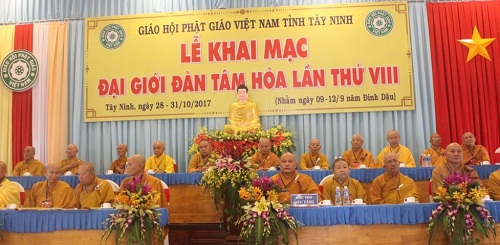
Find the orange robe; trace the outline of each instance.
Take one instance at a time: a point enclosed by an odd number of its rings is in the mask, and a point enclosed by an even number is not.
[[[435,149],[431,147],[427,149],[421,154],[426,154],[424,155],[430,154],[431,158],[431,162],[433,167],[443,164],[446,160],[446,159],[444,155],[445,151],[446,150],[440,147],[439,149]],[[422,165],[422,162],[421,163]]]
[[[479,165],[484,161],[490,161],[490,158],[488,153],[485,147],[481,145],[475,145],[473,151],[471,152],[467,146],[462,145],[462,153],[463,151],[462,163],[468,165]],[[475,159],[475,164],[472,164],[471,161],[474,162]]]
[[[91,185],[85,189],[81,183],[76,186],[74,190],[74,197],[71,203],[71,208],[84,208],[99,207],[103,203],[113,203],[115,195],[111,186],[109,182],[95,177]]]
[[[58,181],[53,185],[48,188],[47,181],[40,181],[42,182],[35,183],[32,188],[24,203],[24,207],[42,207],[42,201],[47,200],[51,200],[53,208],[69,208],[73,198],[73,190],[67,183],[62,181]]]
[[[123,156],[115,160],[114,160],[110,166],[109,170],[111,170],[115,173],[116,173],[115,170],[116,167],[120,168],[123,172],[124,174],[125,172],[125,167],[127,160],[127,156]]]
[[[318,201],[322,201],[322,197],[321,193],[313,179],[309,176],[301,173],[295,172],[295,174],[288,178],[287,178],[281,173],[275,175],[270,178],[271,180],[275,181],[279,184],[282,189],[288,190],[290,194],[318,194]]]
[[[461,164],[455,171],[451,170],[453,169],[449,164],[445,162],[445,163],[438,166],[432,171],[432,178],[431,176],[432,185],[431,189],[433,194],[436,193],[438,186],[442,186],[444,179],[445,179],[454,172],[463,173],[469,173],[469,174],[471,178],[477,180],[481,185],[481,181],[476,171],[472,168],[468,166]]]
[[[323,199],[325,200],[330,199],[333,205],[335,202],[335,193],[336,187],[340,187],[340,190],[343,191],[344,185],[348,187],[350,198],[351,201],[359,198],[363,199],[363,203],[367,203],[367,195],[363,187],[359,181],[355,179],[349,178],[349,177],[340,184],[333,176],[325,180],[323,184]]]
[[[218,157],[216,154],[212,153],[205,159],[204,160],[200,152],[198,152],[192,157],[189,163],[188,169],[188,173],[190,173],[195,172],[199,167],[208,166],[206,167],[215,165],[215,162]]]
[[[317,157],[312,157],[311,153],[305,153],[300,156],[300,169],[303,170],[307,170],[311,169],[315,166],[320,166],[321,169],[326,170],[330,169],[329,163],[327,158],[324,154],[318,153]]]
[[[492,199],[496,201],[499,201],[500,199],[500,170],[497,170],[490,174],[488,181],[488,186],[489,194]]]
[[[73,175],[76,175],[78,172],[78,167],[84,162],[76,157],[76,156],[71,159],[67,159],[63,160],[60,162],[61,168],[65,167],[65,166],[70,164],[74,162],[78,162],[78,165],[75,167],[71,169],[70,169],[66,171],[70,171]],[[60,174],[65,174],[64,172]]]
[[[354,162],[359,162],[359,164],[363,164],[368,168],[375,168],[374,158],[371,152],[365,149],[360,148],[358,151],[354,152],[353,148],[348,150],[343,153],[342,158],[346,160],[350,167],[352,166]]]
[[[160,198],[159,203],[156,204],[162,208],[167,208],[168,204],[166,198],[166,197],[163,186],[162,185],[161,180],[146,173],[144,173],[141,178],[141,179],[140,183],[144,184],[145,183],[149,186],[150,186],[152,191],[156,191],[160,194]],[[120,188],[123,190],[126,183],[130,181],[132,181],[133,177],[132,176],[124,179],[121,183]]]
[[[45,168],[42,162],[37,159],[33,159],[29,162],[26,162],[26,160],[21,161],[17,163],[15,167],[13,172],[13,176],[23,176],[25,172],[29,172],[31,176],[44,176]]]
[[[280,160],[277,155],[272,152],[269,152],[268,157],[264,157],[262,153],[260,152],[261,151],[257,152],[251,157],[250,162],[253,165],[257,165],[262,168],[266,168],[275,167],[279,166]]]
[[[385,174],[380,175],[374,179],[370,187],[370,204],[402,204],[405,198],[411,196],[415,197],[417,201],[419,197],[418,190],[416,183],[410,178],[400,173],[395,176],[392,176],[387,173],[383,173]]]

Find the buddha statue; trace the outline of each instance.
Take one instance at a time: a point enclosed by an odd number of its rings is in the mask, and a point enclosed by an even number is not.
[[[237,97],[238,101],[233,103],[230,108],[229,119],[229,124],[224,126],[224,132],[229,133],[237,133],[241,131],[254,131],[261,130],[261,125],[257,106],[254,102],[248,101],[248,88],[245,84],[240,84],[237,89]]]

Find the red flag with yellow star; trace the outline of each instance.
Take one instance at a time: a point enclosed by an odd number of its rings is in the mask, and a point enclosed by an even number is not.
[[[443,138],[443,142],[457,142],[462,144],[462,135],[466,132],[472,132],[476,138],[476,144],[481,144],[487,148],[490,156],[490,162],[500,162],[500,156],[496,156],[494,152],[500,145],[500,122],[498,114],[500,113],[500,39],[500,1],[492,2],[465,2],[427,3],[427,7],[433,76],[437,131]]]

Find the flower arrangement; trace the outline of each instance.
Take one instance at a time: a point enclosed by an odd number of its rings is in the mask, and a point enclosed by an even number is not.
[[[484,203],[483,199],[486,194],[485,188],[481,187],[480,183],[470,178],[469,174],[453,173],[445,179],[443,185],[438,187],[437,195],[433,198],[436,202],[440,202],[439,206],[431,214],[428,230],[429,234],[429,244],[432,244],[433,239],[436,229],[441,222],[443,230],[450,240],[452,244],[470,244],[479,243],[479,238],[473,240],[473,232],[476,230],[486,237],[490,235],[496,236],[496,232],[494,226],[495,222],[490,215]]]
[[[285,152],[295,151],[296,147],[293,138],[293,134],[282,124],[281,124],[264,131],[240,131],[236,133],[228,133],[221,130],[209,130],[205,127],[200,127],[200,132],[197,136],[193,138],[192,143],[188,151],[188,154],[192,155],[198,152],[198,145],[200,141],[204,139],[209,141],[214,151],[221,156],[226,155],[231,155],[235,159],[246,159],[252,156],[257,151],[260,138],[264,137],[270,139],[273,146],[270,150],[277,155],[280,156]],[[234,154],[229,154],[228,149],[238,149],[242,151]]]
[[[240,211],[240,204],[238,192],[240,188],[249,184],[255,178],[259,175],[253,170],[252,170],[248,164],[241,160],[237,160],[231,156],[224,156],[216,160],[215,166],[209,167],[202,177],[200,183],[202,188],[210,190],[213,194],[213,199],[216,206],[218,208],[217,204],[224,204],[224,213],[229,214],[226,220],[229,224],[238,218]]]
[[[107,240],[110,234],[116,230],[116,244],[120,244],[125,238],[128,244],[163,244],[163,230],[159,223],[159,217],[161,214],[154,209],[158,207],[156,203],[160,198],[160,194],[151,190],[151,187],[146,184],[141,184],[139,178],[134,177],[133,179],[125,184],[124,189],[120,193],[116,195],[114,202],[114,206],[119,212],[115,214],[111,214],[103,223],[106,230],[101,239]]]
[[[239,197],[247,204],[242,207],[244,211],[244,215],[236,222],[243,225],[240,236],[244,238],[246,242],[254,242],[261,245],[264,241],[270,244],[276,244],[281,234],[283,244],[289,244],[289,241],[287,229],[290,228],[295,235],[296,240],[298,240],[296,229],[301,224],[288,214],[282,203],[288,202],[280,196],[281,191],[280,187],[277,183],[270,180],[265,176],[261,178],[257,178],[253,180],[251,185],[247,187],[241,187],[239,191]]]

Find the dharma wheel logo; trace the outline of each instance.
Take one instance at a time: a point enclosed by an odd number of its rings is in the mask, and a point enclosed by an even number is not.
[[[36,80],[38,76],[39,70],[39,65],[37,60],[35,56],[30,52],[26,50],[17,50],[8,54],[3,60],[0,67],[1,67],[0,73],[1,79],[5,86],[13,91],[17,92],[21,92],[27,90],[32,87]]]
[[[101,43],[106,49],[110,49],[110,50],[119,48],[124,42],[125,40],[126,34],[125,36],[125,31],[120,25],[116,24],[110,24],[106,26],[101,30],[99,38]]]
[[[375,10],[371,12],[370,12],[366,18],[365,22],[365,26],[369,33],[370,32],[372,35],[377,36],[384,36],[388,34],[393,29],[394,23],[392,16],[387,12],[383,10]]]

